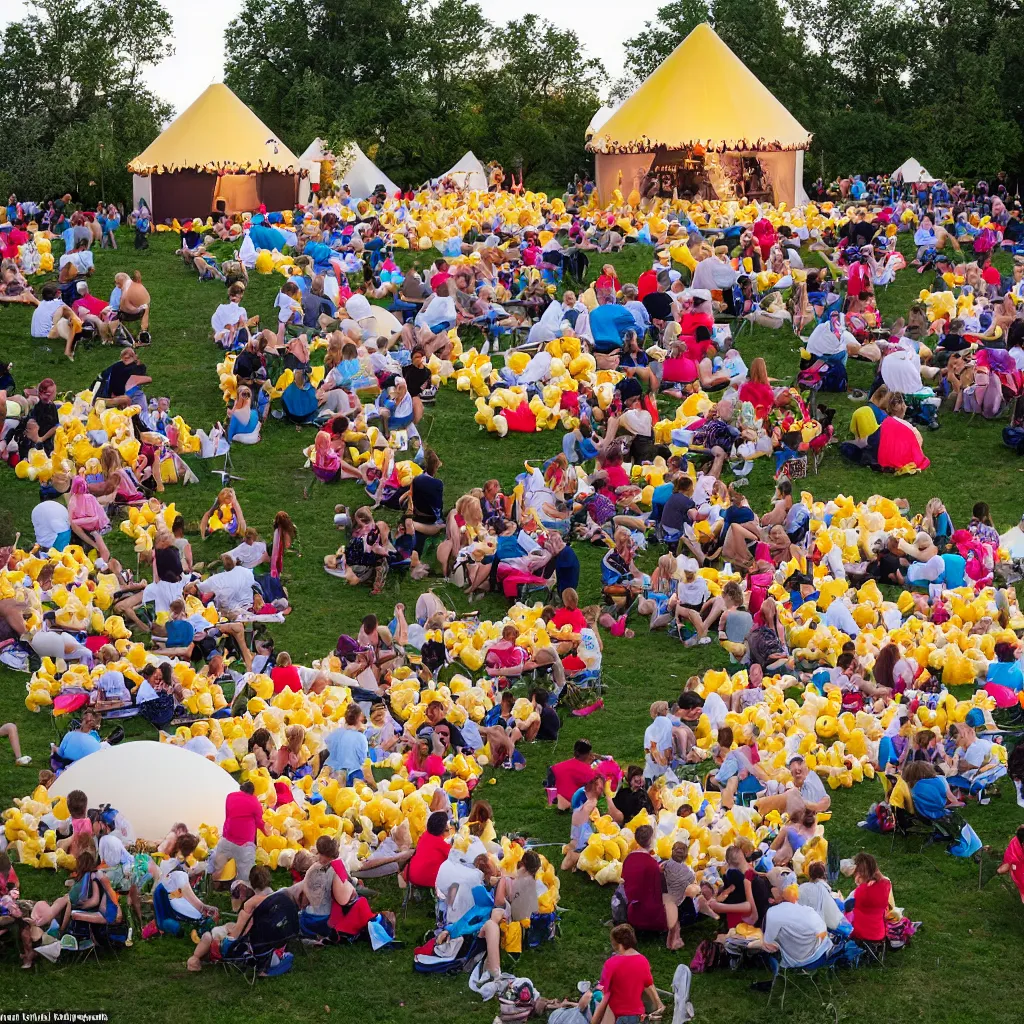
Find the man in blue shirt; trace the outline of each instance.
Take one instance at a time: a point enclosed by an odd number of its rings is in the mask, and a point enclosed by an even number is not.
[[[598,294],[599,305],[589,314],[589,325],[595,352],[600,355],[617,354],[621,348],[626,331],[637,329],[633,316],[625,307],[615,304],[613,293],[602,289]]]
[[[101,749],[103,745],[98,732],[100,718],[93,711],[85,711],[82,716],[81,724],[77,730],[71,730],[65,734],[55,751],[60,758],[68,762],[74,762]]]
[[[326,763],[333,775],[340,777],[344,774],[346,784],[365,779],[367,771],[364,766],[368,755],[368,743],[364,733],[366,718],[360,706],[353,701],[346,710],[344,725],[328,733],[323,740],[329,754]],[[373,782],[372,777],[367,781]]]

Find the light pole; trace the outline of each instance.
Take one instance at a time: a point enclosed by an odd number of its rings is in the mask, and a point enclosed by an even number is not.
[[[105,207],[104,165],[104,144],[99,142],[100,173],[101,185],[101,201]]]

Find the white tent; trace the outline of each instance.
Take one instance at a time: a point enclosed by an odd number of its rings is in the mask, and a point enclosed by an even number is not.
[[[923,167],[917,159],[910,157],[901,166],[894,171],[892,177],[895,178],[899,177],[904,183],[915,184],[921,181],[930,182],[937,180]]]
[[[399,191],[399,186],[384,174],[369,158],[356,143],[352,141],[343,156],[337,159],[334,174],[336,184],[348,184],[353,198],[362,199],[371,195],[377,186],[383,184],[389,196]]]
[[[163,839],[174,823],[181,821],[194,833],[203,823],[221,828],[224,816],[225,797],[239,787],[231,775],[212,761],[199,754],[173,744],[136,740],[100,750],[77,761],[62,773],[50,789],[50,797],[65,796],[75,788],[87,792],[92,806],[108,803],[124,815],[139,838],[157,842]]]
[[[594,114],[585,132],[585,138],[588,139],[603,127],[604,125],[615,112],[621,104],[603,105]]]
[[[438,177],[442,178],[451,177],[461,189],[469,191],[488,191],[488,177],[485,168],[472,151],[468,151],[452,168]]]
[[[383,184],[389,195],[393,195],[400,188],[376,166],[355,142],[350,143],[342,157],[335,157],[327,147],[323,140],[317,137],[300,157],[300,166],[308,172],[310,185],[320,183],[320,164],[328,160],[334,163],[334,180],[337,185],[348,184],[353,198],[364,199],[371,195],[377,186]]]

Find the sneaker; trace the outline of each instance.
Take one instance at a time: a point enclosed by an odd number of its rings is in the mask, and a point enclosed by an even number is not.
[[[698,639],[698,645],[705,646],[711,644],[712,640],[711,636],[706,634],[706,635]]]
[[[15,764],[18,766],[26,766],[31,764],[32,760],[31,756],[27,755],[23,755],[15,760]]]

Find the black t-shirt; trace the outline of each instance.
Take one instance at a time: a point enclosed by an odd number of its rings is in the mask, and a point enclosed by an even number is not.
[[[443,522],[443,481],[424,473],[413,478],[411,485],[413,519],[419,522],[432,524]]]
[[[254,378],[263,367],[263,362],[259,354],[243,349],[236,358],[234,365],[234,373],[237,379],[249,380]]]
[[[561,724],[559,717],[555,709],[549,706],[544,706],[540,712],[541,724],[535,739],[545,741],[553,741],[557,740]]]
[[[639,791],[634,791],[623,784],[613,798],[613,804],[623,814],[626,824],[644,809],[653,814],[653,806],[647,793],[642,787]]]
[[[756,927],[763,929],[767,912],[771,904],[772,887],[767,875],[753,871],[749,876],[751,884],[752,895],[757,913]]]
[[[874,236],[877,230],[877,225],[865,221],[855,223],[850,226],[850,232],[849,236],[851,243],[859,247],[868,244]]]
[[[661,525],[665,529],[681,532],[688,521],[688,512],[696,507],[694,501],[687,495],[681,492],[674,492],[669,498],[664,507],[661,518]]]
[[[28,418],[36,422],[39,434],[42,435],[58,425],[59,421],[58,409],[57,404],[40,400],[34,407]]]
[[[126,364],[119,360],[108,369],[109,393],[111,397],[125,396],[128,380],[134,376],[146,376],[146,368],[144,364],[134,363]]]
[[[414,397],[419,397],[423,389],[430,384],[432,376],[430,369],[426,365],[418,367],[410,363],[402,368],[402,375],[407,384],[410,395]]]
[[[668,292],[654,291],[645,296],[642,302],[652,320],[668,321],[672,319],[672,302]]]
[[[879,582],[893,583],[892,577],[901,570],[900,558],[887,550],[880,555],[879,559],[868,566],[868,576]]]

